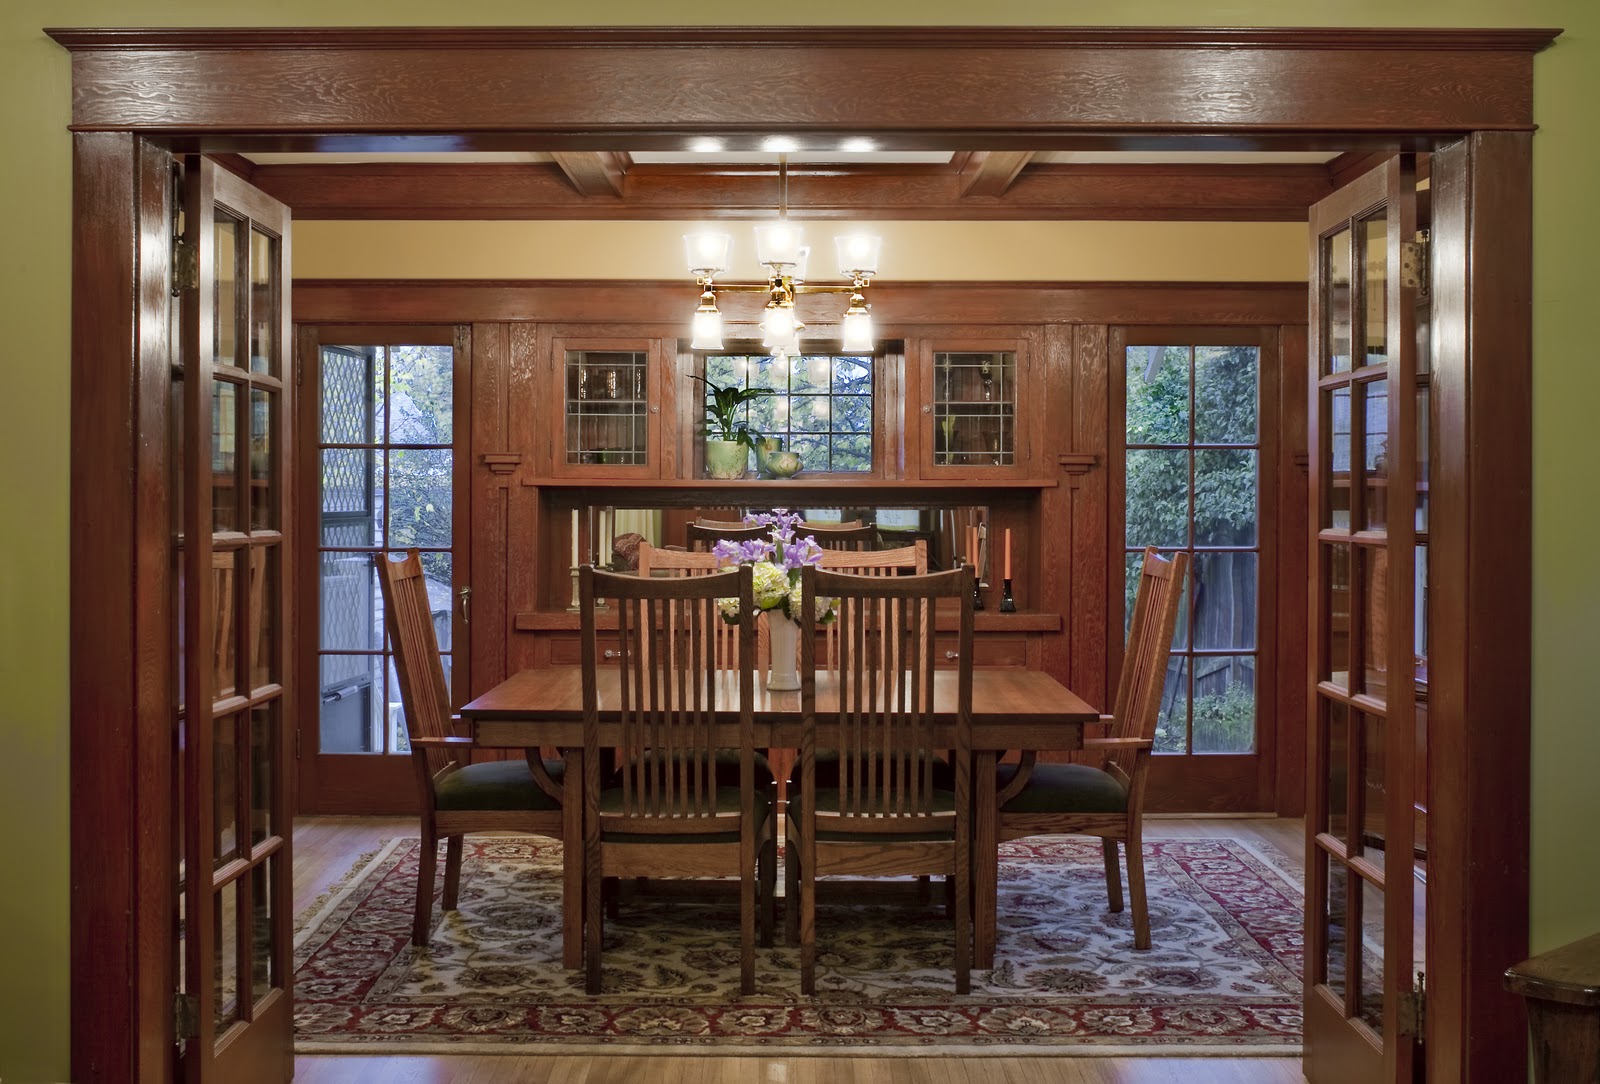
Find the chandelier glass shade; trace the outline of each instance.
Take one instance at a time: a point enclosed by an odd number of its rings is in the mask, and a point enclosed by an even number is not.
[[[728,270],[733,238],[725,232],[707,231],[684,235],[686,263],[700,290],[699,303],[693,314],[691,350],[723,350],[721,313],[717,306],[717,291],[765,291],[769,296],[759,324],[763,334],[763,345],[777,357],[799,353],[799,335],[806,329],[795,309],[795,297],[801,293],[849,293],[848,306],[840,320],[841,348],[853,352],[870,352],[873,348],[873,329],[865,292],[877,271],[882,245],[880,236],[855,231],[835,238],[839,272],[850,284],[808,284],[806,280],[811,249],[805,242],[803,227],[787,219],[787,156],[780,155],[780,204],[778,221],[755,226],[756,260],[768,269],[767,283],[723,283],[716,280]]]

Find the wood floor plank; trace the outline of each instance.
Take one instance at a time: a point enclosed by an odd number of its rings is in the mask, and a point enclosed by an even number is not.
[[[1088,1056],[874,1057],[775,1056],[771,1058],[607,1055],[586,1056],[533,1054],[404,1056],[342,1055],[298,1055],[293,1084],[730,1084],[1305,1084],[1298,1058],[1151,1057],[1133,1058]],[[295,821],[294,897],[297,914],[331,887],[362,856],[378,849],[386,840],[419,835],[415,817],[305,817]],[[1209,818],[1175,819],[1151,817],[1146,822],[1146,838],[1235,837],[1282,852],[1291,871],[1303,871],[1304,822],[1297,820]]]

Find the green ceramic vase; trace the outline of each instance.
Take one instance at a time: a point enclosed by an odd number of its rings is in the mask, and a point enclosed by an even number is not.
[[[737,479],[745,476],[749,453],[748,445],[738,441],[706,440],[705,455],[708,475],[715,479]]]

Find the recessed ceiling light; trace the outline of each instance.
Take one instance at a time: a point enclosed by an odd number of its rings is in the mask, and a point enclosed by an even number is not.
[[[766,138],[761,145],[764,151],[775,153],[790,153],[798,151],[800,147],[799,141],[792,137],[784,136],[772,136]]]
[[[711,137],[697,137],[691,141],[689,148],[693,153],[716,153],[722,151],[725,145],[722,139]]]
[[[877,146],[875,140],[865,137],[853,137],[844,141],[841,145],[841,150],[850,153],[868,153],[876,150]]]

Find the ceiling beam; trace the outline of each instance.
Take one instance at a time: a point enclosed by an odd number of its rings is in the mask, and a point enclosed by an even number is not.
[[[796,219],[977,220],[1036,220],[1047,219],[1305,221],[1307,207],[1334,190],[1327,167],[1314,164],[1202,165],[1141,164],[1121,165],[1039,163],[1030,167],[1000,195],[984,199],[967,198],[964,178],[943,165],[792,166],[789,176],[789,213]],[[620,198],[596,199],[579,194],[560,167],[546,164],[396,164],[360,165],[257,165],[253,183],[289,205],[299,219],[759,219],[776,214],[775,187],[771,168],[677,165],[636,165],[622,176]]]
[[[981,151],[970,154],[959,168],[958,175],[961,181],[960,194],[964,197],[996,197],[1003,196],[1023,169],[1033,159],[1035,151]]]
[[[623,179],[631,164],[631,159],[627,152],[605,151],[557,151],[551,153],[555,163],[578,193],[586,197],[600,196],[617,197],[622,195]]]

